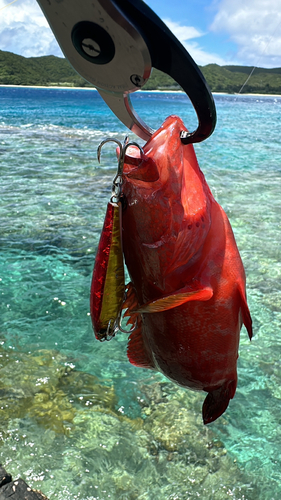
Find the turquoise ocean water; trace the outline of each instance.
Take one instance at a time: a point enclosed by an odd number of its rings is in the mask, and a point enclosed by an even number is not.
[[[159,374],[131,366],[126,357],[127,337],[121,333],[110,342],[100,343],[93,336],[89,314],[89,290],[97,245],[116,167],[114,145],[104,148],[100,166],[96,158],[96,150],[100,141],[108,135],[122,140],[127,131],[112,114],[95,91],[18,88],[0,88],[0,95],[0,398],[0,460],[15,477],[22,476],[32,487],[40,489],[52,499],[175,500],[204,499],[279,500],[281,492],[281,288],[281,97],[215,95],[218,117],[217,129],[209,140],[195,147],[200,165],[215,196],[229,216],[246,269],[248,300],[253,319],[254,337],[250,344],[244,327],[241,334],[237,392],[226,413],[207,428],[202,425],[201,408],[205,395],[178,388]],[[157,128],[168,115],[177,113],[191,130],[197,125],[194,113],[183,94],[139,93],[134,99],[136,109],[152,128]]]

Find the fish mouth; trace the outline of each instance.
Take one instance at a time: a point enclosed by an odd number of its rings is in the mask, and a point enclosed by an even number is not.
[[[149,157],[144,153],[140,151],[138,147],[133,145],[129,145],[126,150],[124,162],[123,175],[128,178],[142,181],[147,182],[156,182],[159,178],[159,174],[157,166],[153,159]]]
[[[143,160],[142,161],[142,156],[144,156],[146,156],[144,154],[142,155],[141,152],[140,148],[139,148],[135,145],[128,145],[128,147],[126,149],[125,157],[124,161],[124,165],[126,164],[130,165],[139,166]]]
[[[133,144],[129,144],[126,148],[126,150],[124,160],[124,167],[125,169],[125,165],[129,165],[138,167],[141,163],[142,162],[145,155],[141,155],[141,151],[140,148]],[[120,155],[120,149],[118,146],[116,149],[116,154],[119,161]]]

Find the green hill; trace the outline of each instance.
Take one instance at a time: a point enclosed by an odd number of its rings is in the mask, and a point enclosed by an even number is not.
[[[281,94],[281,68],[266,69],[264,68],[255,68],[253,73],[247,83],[245,83],[253,68],[254,67],[240,66],[219,66],[215,64],[210,64],[201,68],[202,71],[212,91],[217,92],[236,93],[240,91],[241,87],[245,84],[243,88],[243,93]]]
[[[68,86],[83,86],[88,85],[86,81],[76,73],[66,59],[53,56],[48,56],[27,58],[8,52],[0,51],[0,84],[5,85],[20,85],[51,86],[57,85]]]
[[[66,59],[53,56],[48,56],[27,58],[8,52],[0,51],[0,84],[5,85],[63,86],[76,87],[90,87],[92,86],[76,73]],[[237,93],[245,83],[253,68],[245,66],[219,66],[215,64],[211,64],[200,67],[213,93],[214,92]],[[243,93],[281,94],[281,68],[264,69],[256,67],[249,80],[243,88]],[[149,80],[143,88],[147,90],[159,89],[162,90],[172,90],[181,89],[173,79],[157,70],[153,70],[152,74]]]

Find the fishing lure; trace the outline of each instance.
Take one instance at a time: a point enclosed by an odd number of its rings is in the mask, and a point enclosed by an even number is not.
[[[125,155],[127,147],[133,145],[138,147],[142,151],[140,147],[135,143],[129,143],[126,136],[123,146],[118,140],[108,138],[102,141],[99,146],[97,156],[100,163],[101,149],[106,142],[115,142],[120,148],[118,168],[117,173],[113,181],[111,198],[108,204],[103,227],[98,247],[92,278],[90,298],[90,310],[93,328],[96,338],[101,341],[109,340],[115,335],[118,330],[124,331],[121,326],[121,318],[122,306],[125,299],[125,278],[123,257],[122,236],[122,177]],[[125,333],[132,333],[134,326],[130,331]]]

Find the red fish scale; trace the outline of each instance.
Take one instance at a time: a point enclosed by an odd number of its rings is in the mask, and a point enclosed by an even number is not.
[[[205,424],[213,421],[224,412],[235,392],[237,380],[236,372],[240,331],[243,320],[251,338],[252,332],[250,314],[246,302],[244,269],[227,216],[214,199],[197,162],[193,147],[181,145],[180,132],[185,127],[179,118],[170,116],[144,147],[143,161],[139,160],[139,171],[136,167],[136,158],[127,157],[124,167],[124,180],[123,189],[127,202],[127,207],[123,214],[123,236],[125,260],[132,282],[130,294],[126,304],[132,314],[137,314],[136,301],[142,313],[138,315],[138,328],[129,336],[128,355],[131,362],[135,365],[159,370],[180,385],[194,389],[203,389],[209,393],[203,406],[203,417]]]

